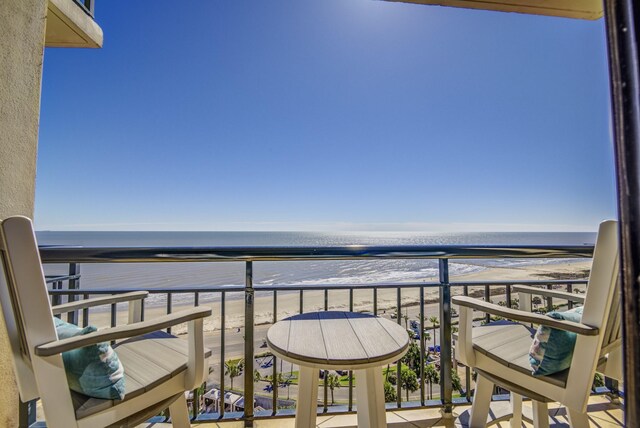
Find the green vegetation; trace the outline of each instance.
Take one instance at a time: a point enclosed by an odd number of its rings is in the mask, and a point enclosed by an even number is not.
[[[230,380],[230,389],[233,390],[233,379],[239,376],[243,373],[244,369],[244,361],[236,359],[234,360],[229,360],[225,362],[225,375],[229,376]]]
[[[334,395],[334,389],[336,388],[340,388],[341,386],[341,381],[338,375],[333,373],[331,374],[326,374],[325,379],[326,384],[329,389],[330,389],[331,393],[331,405],[335,404]]]

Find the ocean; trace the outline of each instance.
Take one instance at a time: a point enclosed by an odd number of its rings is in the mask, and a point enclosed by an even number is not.
[[[593,245],[597,233],[412,233],[408,232],[346,233],[284,232],[69,232],[39,231],[37,235],[39,245],[67,245],[93,247],[204,246],[311,246],[316,247],[354,245],[439,245],[470,244],[491,245]],[[322,261],[254,262],[254,285],[306,285],[423,282],[438,275],[437,260]],[[150,288],[242,285],[244,281],[244,264],[236,262],[216,262],[212,263],[87,264],[81,266],[81,285],[83,289],[110,288]],[[507,259],[503,260],[469,260],[450,262],[450,276],[479,272],[490,267],[556,263],[558,260],[540,259]],[[63,265],[45,265],[46,274],[61,274],[66,272],[67,267]]]

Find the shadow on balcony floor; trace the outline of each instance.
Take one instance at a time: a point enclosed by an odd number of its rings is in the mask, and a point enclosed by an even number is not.
[[[470,406],[457,406],[454,410],[454,418],[443,418],[439,409],[419,409],[391,411],[387,412],[388,428],[467,427]],[[608,399],[602,396],[593,396],[588,408],[591,427],[607,428],[612,427],[623,427],[623,413],[622,406],[610,403]],[[356,428],[356,415],[346,415],[317,416],[318,428]],[[509,402],[493,402],[491,408],[491,427],[506,428],[510,426],[508,420]],[[549,423],[552,428],[569,427],[567,414],[564,408],[560,407],[556,404],[549,404]],[[255,428],[294,428],[294,418],[259,419],[254,423]],[[193,426],[199,428],[243,428],[243,422],[227,421],[219,422],[194,424]],[[170,424],[144,424],[137,428],[163,428],[170,427]],[[524,416],[531,415],[531,405],[525,401]],[[524,422],[523,427],[533,427],[532,423]]]

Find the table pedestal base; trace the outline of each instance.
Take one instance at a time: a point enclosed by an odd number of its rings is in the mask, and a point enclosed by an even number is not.
[[[355,370],[356,384],[357,414],[358,427],[383,428],[387,428],[386,419],[384,388],[382,370],[379,366],[362,370]]]
[[[384,393],[383,378],[381,366],[366,369],[355,370],[357,410],[357,422],[359,428],[387,428]],[[318,369],[300,366],[299,377],[299,388],[295,424],[295,428],[316,428],[317,404],[319,377]]]
[[[319,369],[300,366],[299,369],[298,397],[296,409],[295,428],[316,428],[317,401],[319,378]]]

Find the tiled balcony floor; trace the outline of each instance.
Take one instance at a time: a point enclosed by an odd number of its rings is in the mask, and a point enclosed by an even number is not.
[[[456,406],[454,410],[454,418],[443,418],[439,409],[419,409],[391,411],[387,412],[387,419],[389,428],[407,428],[448,427],[467,427],[470,406]],[[590,401],[589,410],[590,426],[605,428],[623,426],[623,411],[621,405],[612,404],[605,396],[593,396]],[[351,415],[336,415],[318,416],[317,421],[319,428],[356,428],[356,414]],[[508,420],[509,402],[493,402],[491,408],[492,427],[506,428],[510,426]],[[567,414],[564,408],[552,403],[549,407],[549,423],[552,428],[569,427]],[[294,428],[294,418],[257,419],[254,425],[257,428]],[[243,422],[223,422],[203,423],[192,426],[200,428],[243,428]],[[163,428],[170,427],[170,424],[145,424],[137,428]],[[529,402],[524,402],[524,416],[531,415],[531,407]],[[523,427],[533,427],[532,423],[524,422]]]

